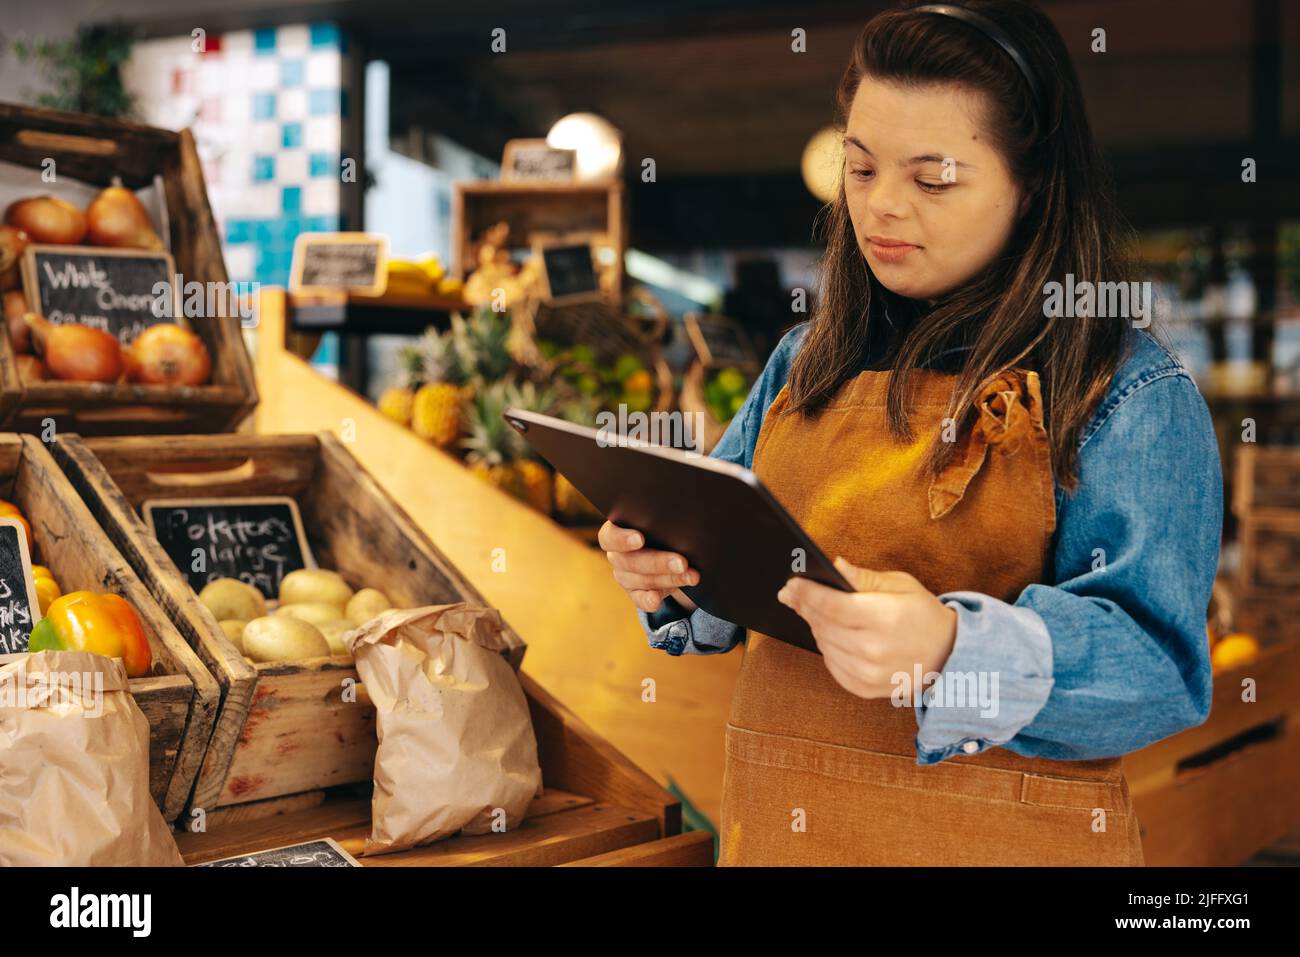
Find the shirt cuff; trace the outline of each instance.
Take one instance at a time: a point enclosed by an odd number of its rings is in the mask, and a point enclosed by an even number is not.
[[[957,631],[953,650],[934,684],[916,702],[918,765],[934,764],[956,755],[972,755],[1006,743],[1031,722],[1045,704],[1054,685],[1052,643],[1046,624],[1037,613],[975,592],[951,592],[938,598],[957,613]]]
[[[689,612],[669,595],[654,612],[647,613],[638,608],[637,614],[647,635],[651,647],[674,656],[686,654],[714,654],[728,651],[738,643],[743,636],[743,630],[734,623],[717,618],[698,608]]]

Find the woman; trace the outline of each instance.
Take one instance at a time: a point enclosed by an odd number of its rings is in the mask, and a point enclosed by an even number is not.
[[[887,11],[866,24],[838,89],[845,148],[842,188],[829,209],[821,292],[814,318],[785,335],[713,455],[750,467],[857,587],[849,594],[794,576],[779,597],[808,621],[821,655],[751,632],[727,727],[720,857],[724,864],[1141,865],[1143,849],[1119,757],[1206,719],[1211,690],[1205,617],[1218,554],[1222,499],[1217,445],[1205,404],[1183,367],[1147,333],[1143,299],[1101,295],[1062,309],[1058,290],[1125,281],[1119,222],[1064,44],[1047,17],[1021,0],[988,0]],[[696,609],[682,589],[700,581],[681,555],[645,549],[641,533],[606,523],[599,536],[618,580],[637,605],[651,644],[672,654],[724,652],[746,638],[741,628]]]

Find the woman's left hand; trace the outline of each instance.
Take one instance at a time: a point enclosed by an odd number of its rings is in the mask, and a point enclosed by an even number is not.
[[[909,688],[918,664],[922,675],[940,671],[951,653],[956,637],[957,615],[910,574],[894,571],[880,572],[857,567],[839,557],[834,564],[857,591],[845,592],[802,578],[790,578],[777,597],[807,621],[831,675],[845,690],[864,698],[888,697],[894,692],[896,674],[906,674]]]

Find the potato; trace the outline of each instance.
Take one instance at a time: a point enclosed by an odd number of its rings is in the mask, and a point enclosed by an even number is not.
[[[226,636],[242,654],[243,650],[242,636],[245,628],[248,622],[243,620],[221,620],[219,624]]]
[[[245,655],[257,662],[286,661],[329,656],[331,653],[329,643],[318,629],[310,623],[291,616],[266,616],[248,622],[243,633],[243,646]]]
[[[298,618],[318,626],[328,622],[336,621],[344,617],[343,609],[338,605],[313,602],[302,602],[282,605],[273,613],[278,616],[289,616]]]
[[[290,573],[282,580],[279,592],[279,599],[282,604],[310,603],[337,604],[341,609],[351,598],[354,592],[337,572],[321,569],[301,569]]]
[[[346,606],[345,615],[355,626],[359,626],[371,620],[392,606],[390,599],[380,590],[373,588],[363,588],[352,596]]]
[[[199,594],[200,601],[209,609],[218,621],[231,620],[249,621],[265,616],[267,612],[265,599],[259,590],[244,582],[230,578],[221,578],[209,582]]]
[[[319,624],[319,629],[326,639],[333,654],[338,655],[351,655],[343,641],[343,636],[354,629],[353,623],[346,619],[336,619],[336,620]]]

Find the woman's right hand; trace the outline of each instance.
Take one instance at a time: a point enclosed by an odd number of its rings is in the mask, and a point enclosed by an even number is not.
[[[645,537],[637,530],[621,527],[607,520],[598,531],[598,542],[613,567],[613,573],[618,584],[626,590],[636,606],[647,613],[658,608],[665,598],[670,595],[688,610],[695,609],[695,604],[680,591],[680,587],[698,585],[700,576],[698,571],[690,567],[686,559],[678,553],[645,548]]]

